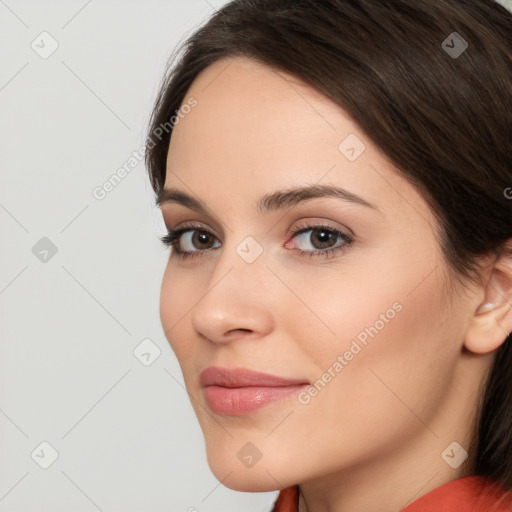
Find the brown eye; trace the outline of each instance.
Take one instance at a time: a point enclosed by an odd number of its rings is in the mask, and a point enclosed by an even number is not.
[[[216,237],[212,234],[204,229],[186,227],[178,229],[169,230],[168,234],[160,239],[166,247],[172,247],[176,255],[183,257],[187,257],[199,255],[205,253],[210,249],[214,249],[220,246]]]
[[[335,244],[338,238],[338,234],[336,232],[322,228],[316,228],[311,230],[310,241],[315,249],[325,249],[331,247]]]
[[[285,248],[298,250],[301,256],[310,256],[308,257],[318,256],[331,257],[340,251],[343,251],[349,247],[353,241],[353,237],[329,226],[319,225],[311,225],[309,226],[300,226],[292,233],[291,240],[285,244]]]
[[[201,250],[212,248],[213,243],[215,238],[209,233],[202,231],[194,230],[193,233],[194,233],[190,239],[191,244],[198,249]]]
[[[210,233],[204,230],[184,228],[175,240],[176,252],[181,253],[194,253],[211,249],[219,246],[220,245],[215,246],[216,237]]]

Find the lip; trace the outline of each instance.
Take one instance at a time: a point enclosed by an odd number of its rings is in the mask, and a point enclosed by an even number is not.
[[[306,384],[310,383],[305,379],[290,379],[252,370],[245,368],[233,368],[233,369],[211,366],[202,371],[200,375],[200,383],[202,387],[214,385],[230,388],[249,387],[280,387]]]
[[[237,416],[245,415],[277,401],[292,397],[310,385],[305,379],[291,379],[251,370],[244,368],[237,368],[231,369],[211,366],[202,371],[200,375],[200,384],[204,391],[207,403],[212,411],[218,414]]]

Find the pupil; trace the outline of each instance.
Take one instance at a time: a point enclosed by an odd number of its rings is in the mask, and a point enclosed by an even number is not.
[[[314,231],[318,234],[316,238],[320,241],[320,245],[324,244],[324,246],[320,247],[321,248],[326,248],[324,247],[326,243],[328,245],[331,240],[332,242],[332,240],[334,233],[324,229],[318,229]],[[314,243],[312,244],[316,247]]]
[[[209,235],[207,233],[201,232],[196,232],[195,237],[194,244],[198,243],[198,245],[203,244],[208,244],[208,239]]]

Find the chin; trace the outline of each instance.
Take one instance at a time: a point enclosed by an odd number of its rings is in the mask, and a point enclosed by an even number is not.
[[[263,457],[251,466],[249,460],[244,464],[243,459],[244,451],[240,455],[240,460],[235,450],[231,455],[229,450],[224,446],[218,444],[216,448],[207,446],[207,459],[210,469],[216,478],[226,487],[232,490],[242,492],[270,492],[279,490],[287,485],[282,482],[287,478],[281,478],[281,474],[274,465],[272,460],[267,459],[265,462]]]

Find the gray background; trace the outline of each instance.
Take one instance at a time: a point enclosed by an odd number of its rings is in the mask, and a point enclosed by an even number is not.
[[[128,160],[142,147],[153,101],[169,55],[173,48],[225,1],[218,0],[46,1],[0,0],[0,225],[2,240],[0,255],[0,511],[99,511],[268,512],[277,493],[238,493],[222,486],[208,468],[202,435],[184,388],[179,366],[163,334],[158,313],[160,284],[167,256],[157,237],[165,232],[142,161],[133,167]],[[100,201],[92,193],[127,162],[131,172]],[[512,0],[502,1],[512,10]],[[49,57],[52,44],[59,46]]]

